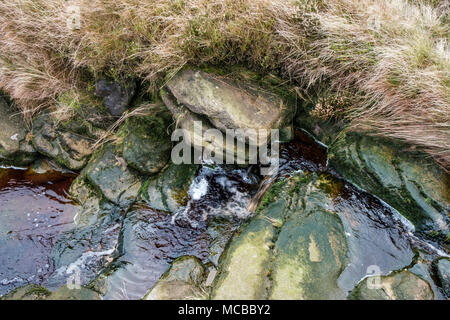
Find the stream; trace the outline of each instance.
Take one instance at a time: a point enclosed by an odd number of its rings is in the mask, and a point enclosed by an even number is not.
[[[296,140],[281,146],[281,165],[278,175],[262,179],[257,173],[258,167],[243,168],[228,166],[218,166],[202,165],[188,192],[190,199],[187,205],[171,215],[154,210],[138,201],[127,211],[117,215],[118,218],[98,230],[98,234],[91,237],[94,245],[90,244],[68,260],[63,266],[55,264],[54,253],[55,247],[65,247],[65,243],[76,238],[77,231],[74,219],[80,209],[70,198],[68,191],[75,176],[60,173],[42,174],[31,174],[30,170],[0,167],[0,296],[28,283],[40,284],[54,289],[63,284],[67,277],[63,271],[75,266],[88,272],[83,272],[82,285],[90,285],[105,299],[141,299],[177,257],[188,255],[196,256],[209,268],[217,267],[222,253],[233,234],[254,212],[265,193],[277,178],[299,170],[322,173],[327,172],[327,149],[303,131],[296,131]],[[400,256],[404,254],[409,255],[409,242],[414,242],[416,246],[426,248],[432,256],[438,250],[413,236],[408,221],[392,214],[391,208],[378,199],[343,181],[344,186],[336,204],[344,212],[359,207],[365,214],[352,222],[363,226],[358,236],[361,240],[351,250],[359,252],[366,242],[372,241],[366,234],[377,235],[375,242],[392,241],[395,253]],[[361,271],[348,267],[339,280],[350,289],[356,283],[345,280]],[[361,256],[359,262],[366,264],[377,257]],[[97,252],[105,252],[108,258],[98,260]],[[104,251],[95,251],[92,247],[99,247]],[[89,232],[95,232],[96,227],[90,227]],[[112,239],[105,242],[106,233]],[[64,275],[58,278],[57,273]]]

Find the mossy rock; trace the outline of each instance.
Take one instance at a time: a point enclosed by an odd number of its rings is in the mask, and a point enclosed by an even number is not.
[[[97,190],[109,201],[122,207],[127,207],[135,201],[141,187],[141,178],[138,172],[128,167],[125,161],[118,150],[118,148],[111,144],[106,144],[99,151],[94,154],[87,165],[82,172],[81,175],[86,177],[92,186]]]
[[[174,212],[181,207],[187,204],[189,199],[188,192],[190,186],[196,175],[199,165],[193,164],[183,164],[177,165],[170,162],[166,169],[156,177],[151,179],[145,183],[143,190],[142,197],[151,208],[169,212]]]
[[[414,248],[405,231],[403,224],[399,222],[399,214],[375,198],[363,193],[351,185],[327,173],[317,174],[300,172],[277,181],[267,192],[256,211],[257,215],[253,218],[237,232],[219,262],[219,273],[216,278],[211,296],[214,299],[344,299],[360,280],[367,276],[368,267],[375,264],[380,267],[382,274],[386,274],[410,264],[414,255]]]
[[[407,270],[404,270],[399,272],[395,272],[391,275],[386,276],[382,276],[377,279],[370,277],[364,279],[353,291],[350,296],[351,299],[360,300],[434,300],[434,295],[432,289],[429,283],[418,276]]]
[[[15,289],[11,292],[1,297],[0,300],[44,300],[52,293],[44,287],[34,284],[30,284]]]
[[[131,167],[145,174],[156,174],[166,165],[170,158],[172,144],[168,129],[172,121],[171,113],[166,109],[154,115],[142,117],[134,117],[128,118],[122,128],[124,134],[123,145],[123,157]]]
[[[146,300],[201,300],[206,298],[205,290],[202,290],[201,285],[205,271],[204,267],[198,258],[191,256],[184,256],[174,260],[170,268],[147,294],[144,298]]]
[[[0,125],[1,129],[0,136],[0,161],[4,162],[4,163],[16,166],[26,166],[34,161],[37,155],[35,150],[27,138],[28,133],[26,128],[27,127],[20,113],[12,109],[10,105],[0,96]]]
[[[96,292],[84,287],[76,288],[69,288],[68,286],[64,286],[53,292],[45,300],[101,300],[100,296]]]
[[[407,147],[394,141],[379,138],[364,136],[357,134],[346,134],[334,143],[329,150],[329,164],[342,176],[356,185],[379,197],[397,210],[414,224],[418,233],[443,244],[449,231],[448,226],[450,219],[450,175],[424,154],[407,152]]]

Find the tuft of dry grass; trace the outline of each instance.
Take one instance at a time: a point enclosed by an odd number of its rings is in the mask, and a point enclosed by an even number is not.
[[[421,1],[405,0],[159,0],[1,0],[0,7],[0,88],[10,95],[28,119],[41,108],[50,107],[57,108],[59,97],[66,92],[85,92],[92,79],[101,74],[117,78],[130,77],[143,79],[152,91],[156,91],[165,81],[186,64],[245,64],[256,71],[277,73],[310,96],[319,93],[324,95],[313,114],[326,117],[343,116],[349,120],[351,130],[362,130],[372,134],[397,138],[426,151],[445,167],[450,169],[450,95],[449,2],[434,0]],[[81,28],[75,31],[67,27],[67,6],[79,5],[81,12]]]

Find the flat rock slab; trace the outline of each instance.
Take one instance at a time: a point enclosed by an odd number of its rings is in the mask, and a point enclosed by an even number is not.
[[[379,197],[397,210],[414,224],[417,233],[441,244],[445,243],[449,231],[450,213],[450,175],[423,154],[407,152],[405,146],[385,139],[370,137],[354,134],[345,134],[329,148],[329,164],[343,177],[363,189]]]
[[[441,258],[443,259],[439,259],[436,265],[437,265],[437,273],[443,290],[445,294],[449,299],[450,295],[450,259],[446,258]]]
[[[198,258],[191,256],[185,256],[176,259],[168,270],[144,298],[146,300],[183,300],[187,299],[192,300],[201,300],[205,298],[205,291],[201,291],[201,283],[205,272],[204,267]]]

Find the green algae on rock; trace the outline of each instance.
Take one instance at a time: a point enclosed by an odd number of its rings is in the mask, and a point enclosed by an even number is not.
[[[154,116],[132,117],[128,118],[125,123],[121,128],[124,132],[123,149],[123,156],[126,162],[133,168],[145,174],[156,174],[166,165],[170,158],[172,145],[168,128],[172,121],[171,113],[166,108]]]
[[[169,212],[173,212],[186,204],[189,198],[188,193],[189,187],[196,175],[199,165],[193,164],[184,164],[176,165],[169,161],[169,166],[156,177],[151,179],[144,184],[142,195],[143,198],[151,208]]]
[[[450,219],[450,175],[433,161],[420,154],[405,151],[403,146],[385,139],[363,136],[356,134],[346,134],[332,145],[329,151],[329,163],[341,176],[367,191],[379,197],[397,210],[414,224],[417,231],[434,240],[445,242],[445,238],[449,231],[448,226]]]
[[[44,287],[34,284],[29,284],[22,287],[17,288],[5,295],[0,298],[0,300],[45,300],[52,293]]]
[[[74,287],[75,288],[70,288],[66,285],[65,285],[50,294],[45,300],[100,300],[100,296],[94,291],[82,286],[78,288]]]
[[[212,299],[343,299],[366,274],[368,267],[377,263],[383,275],[410,264],[414,254],[412,244],[407,236],[407,232],[399,221],[399,214],[387,207],[375,198],[362,193],[350,185],[326,173],[304,173],[300,172],[278,181],[266,194],[267,201],[262,201],[257,215],[235,235],[221,259],[218,272],[211,295]]]
[[[0,95],[0,117],[1,121],[0,140],[0,160],[8,164],[18,166],[26,166],[34,161],[37,154],[31,143],[28,143],[26,125],[21,115],[14,111]]]
[[[205,271],[204,266],[198,258],[191,256],[184,256],[174,260],[170,268],[147,294],[144,298],[146,300],[202,300],[206,298],[206,293],[201,286]]]

